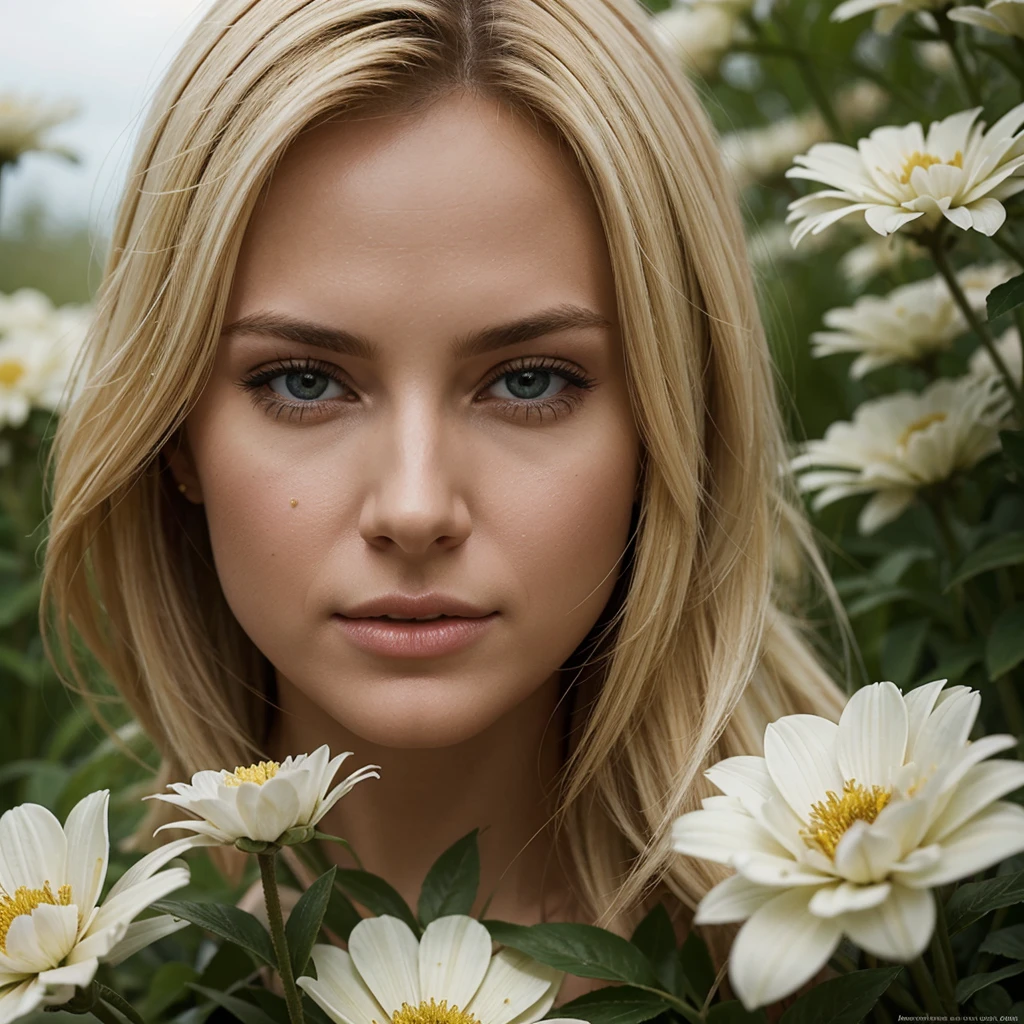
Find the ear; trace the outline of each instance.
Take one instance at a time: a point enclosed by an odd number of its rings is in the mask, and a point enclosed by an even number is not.
[[[178,489],[188,501],[198,504],[202,503],[202,490],[184,426],[178,428],[161,450],[161,454]]]

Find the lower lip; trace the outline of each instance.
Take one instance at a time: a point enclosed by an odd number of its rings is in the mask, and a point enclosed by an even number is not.
[[[373,618],[349,618],[339,615],[334,616],[353,645],[367,652],[394,657],[430,657],[453,653],[463,649],[483,635],[498,612],[479,618],[448,618],[418,623],[389,622]]]

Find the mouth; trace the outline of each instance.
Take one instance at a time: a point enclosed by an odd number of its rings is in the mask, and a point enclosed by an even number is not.
[[[475,618],[443,615],[423,620],[406,620],[381,616],[351,617],[336,613],[334,618],[342,627],[349,642],[368,653],[393,657],[430,657],[453,653],[465,649],[484,636],[490,622],[498,617],[498,611]]]

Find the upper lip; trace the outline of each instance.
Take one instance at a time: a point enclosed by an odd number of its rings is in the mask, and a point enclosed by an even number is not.
[[[344,617],[355,618],[389,615],[411,618],[424,617],[441,614],[454,617],[475,618],[484,617],[492,613],[493,609],[485,609],[466,601],[452,596],[432,592],[420,595],[389,594],[354,605],[342,613]]]

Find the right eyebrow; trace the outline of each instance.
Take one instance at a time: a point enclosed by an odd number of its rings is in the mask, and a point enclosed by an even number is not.
[[[464,359],[507,346],[566,330],[594,327],[609,327],[613,324],[598,312],[572,304],[567,303],[529,314],[512,321],[478,330],[455,341],[451,347],[454,358]],[[381,358],[381,348],[364,338],[346,330],[317,323],[270,311],[258,311],[242,317],[223,328],[222,335],[249,334],[272,337],[326,349],[332,352],[373,361]]]

